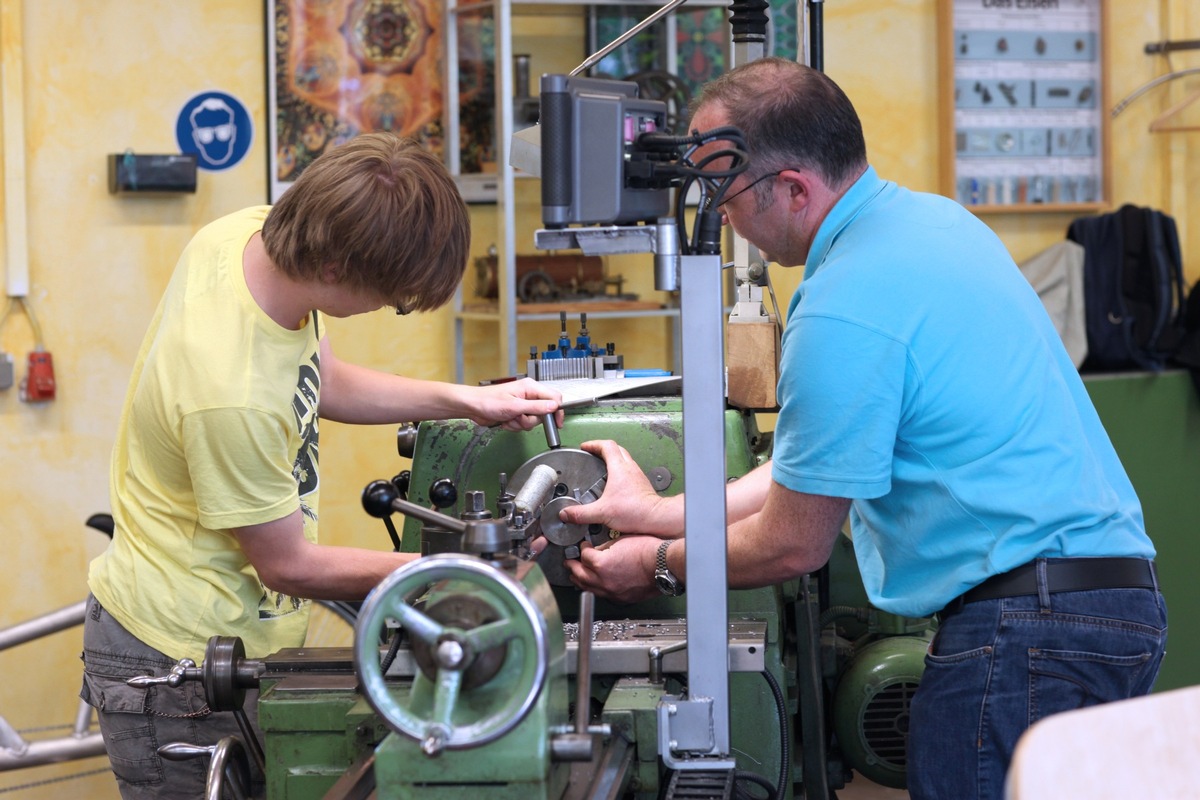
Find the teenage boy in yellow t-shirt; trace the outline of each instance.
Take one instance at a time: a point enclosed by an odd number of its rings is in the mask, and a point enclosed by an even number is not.
[[[479,388],[406,378],[343,362],[334,354],[320,316],[346,317],[393,305],[399,313],[437,309],[451,299],[466,266],[470,232],[467,209],[441,162],[409,140],[381,133],[362,135],[319,156],[272,208],[254,206],[203,227],[183,252],[137,356],[113,452],[110,495],[116,528],[111,547],[91,564],[82,694],[95,708],[123,798],[201,797],[207,768],[200,761],[170,762],[157,755],[156,746],[177,740],[207,746],[238,730],[232,715],[209,712],[199,683],[138,689],[125,684],[132,675],[165,674],[182,657],[200,662],[211,635],[240,636],[251,659],[303,643],[311,599],[356,600],[415,555],[318,545],[318,422],[322,419],[366,425],[458,417],[525,430],[559,408],[559,394],[528,380]]]

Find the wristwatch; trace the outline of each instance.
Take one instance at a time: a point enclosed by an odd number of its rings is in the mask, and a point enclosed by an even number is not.
[[[656,559],[656,569],[654,575],[655,582],[659,590],[665,595],[675,597],[682,595],[685,588],[684,583],[668,569],[666,554],[672,540],[665,540],[658,547]]]

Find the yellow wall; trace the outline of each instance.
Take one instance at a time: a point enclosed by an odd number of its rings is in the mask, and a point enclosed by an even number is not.
[[[171,0],[2,0],[23,5],[23,29],[2,31],[5,46],[23,47],[30,292],[60,379],[57,401],[41,407],[21,404],[14,389],[0,393],[0,544],[5,552],[0,583],[0,627],[83,598],[87,562],[103,547],[102,537],[82,528],[88,514],[107,509],[107,462],[131,361],[178,252],[196,228],[213,217],[265,199],[265,112],[263,3],[235,0],[182,3]],[[844,0],[826,4],[826,70],[846,88],[861,112],[873,163],[882,175],[921,190],[937,190],[939,148],[945,144],[937,126],[937,0]],[[201,172],[196,195],[167,198],[113,197],[106,192],[105,155],[116,151],[173,152],[175,115],[190,96],[211,89],[239,97],[256,121],[255,143],[245,162],[223,173]],[[1191,278],[1200,270],[1200,220],[1188,201],[1200,177],[1200,163],[1186,151],[1196,134],[1149,134],[1148,121],[1200,84],[1184,80],[1154,90],[1112,123],[1114,200],[1158,207],[1177,217]],[[358,510],[358,494],[367,481],[399,470],[391,426],[356,429],[330,424],[323,429],[323,534],[328,540],[386,548],[385,530]],[[79,630],[0,654],[0,712],[20,729],[71,721],[79,678]],[[451,317],[444,312],[401,319],[381,314],[329,325],[340,356],[419,377],[449,379],[453,374]],[[1200,37],[1200,8],[1190,0],[1109,3],[1110,98],[1114,102],[1168,68],[1165,58],[1142,53],[1145,42]],[[988,218],[1019,260],[1062,238],[1071,214],[1010,214]],[[669,353],[664,322],[606,324],[597,337],[631,346],[651,342],[647,357]],[[0,331],[0,349],[17,355],[20,373],[32,340],[19,314]],[[564,37],[541,50],[535,39],[522,50],[575,63],[582,57],[581,37]],[[496,353],[489,330],[472,332],[477,374],[492,371]],[[98,765],[93,762],[0,775],[0,787]],[[494,238],[495,212],[478,208],[475,248],[480,254]],[[66,785],[83,797],[113,796],[107,775]],[[553,339],[544,328],[521,330],[521,348]],[[1199,52],[1175,54],[1173,67],[1200,66]],[[21,797],[62,797],[64,784],[26,792]],[[775,277],[785,296],[795,287],[796,270]],[[1200,103],[1185,118],[1200,121]]]

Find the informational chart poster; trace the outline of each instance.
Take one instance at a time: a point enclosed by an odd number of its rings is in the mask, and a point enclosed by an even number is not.
[[[944,114],[950,146],[945,148],[945,193],[976,210],[1095,209],[1106,201],[1107,105],[1103,76],[1103,0],[942,0]]]

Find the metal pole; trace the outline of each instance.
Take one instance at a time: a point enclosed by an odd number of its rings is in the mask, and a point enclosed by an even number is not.
[[[75,604],[0,630],[0,651],[10,648],[15,646],[83,623],[86,611],[86,599]]]
[[[720,256],[684,256],[681,260],[681,304],[685,514],[687,583],[693,589],[687,592],[688,694],[691,701],[710,701],[713,742],[711,755],[728,757],[730,750],[728,647],[727,624],[719,624],[728,619],[726,555],[726,462],[723,432],[725,410],[723,316]]]
[[[106,752],[102,736],[98,731],[81,738],[64,738],[28,743],[24,749],[18,752],[6,746],[0,749],[0,771],[12,770],[92,757],[102,755]]]

